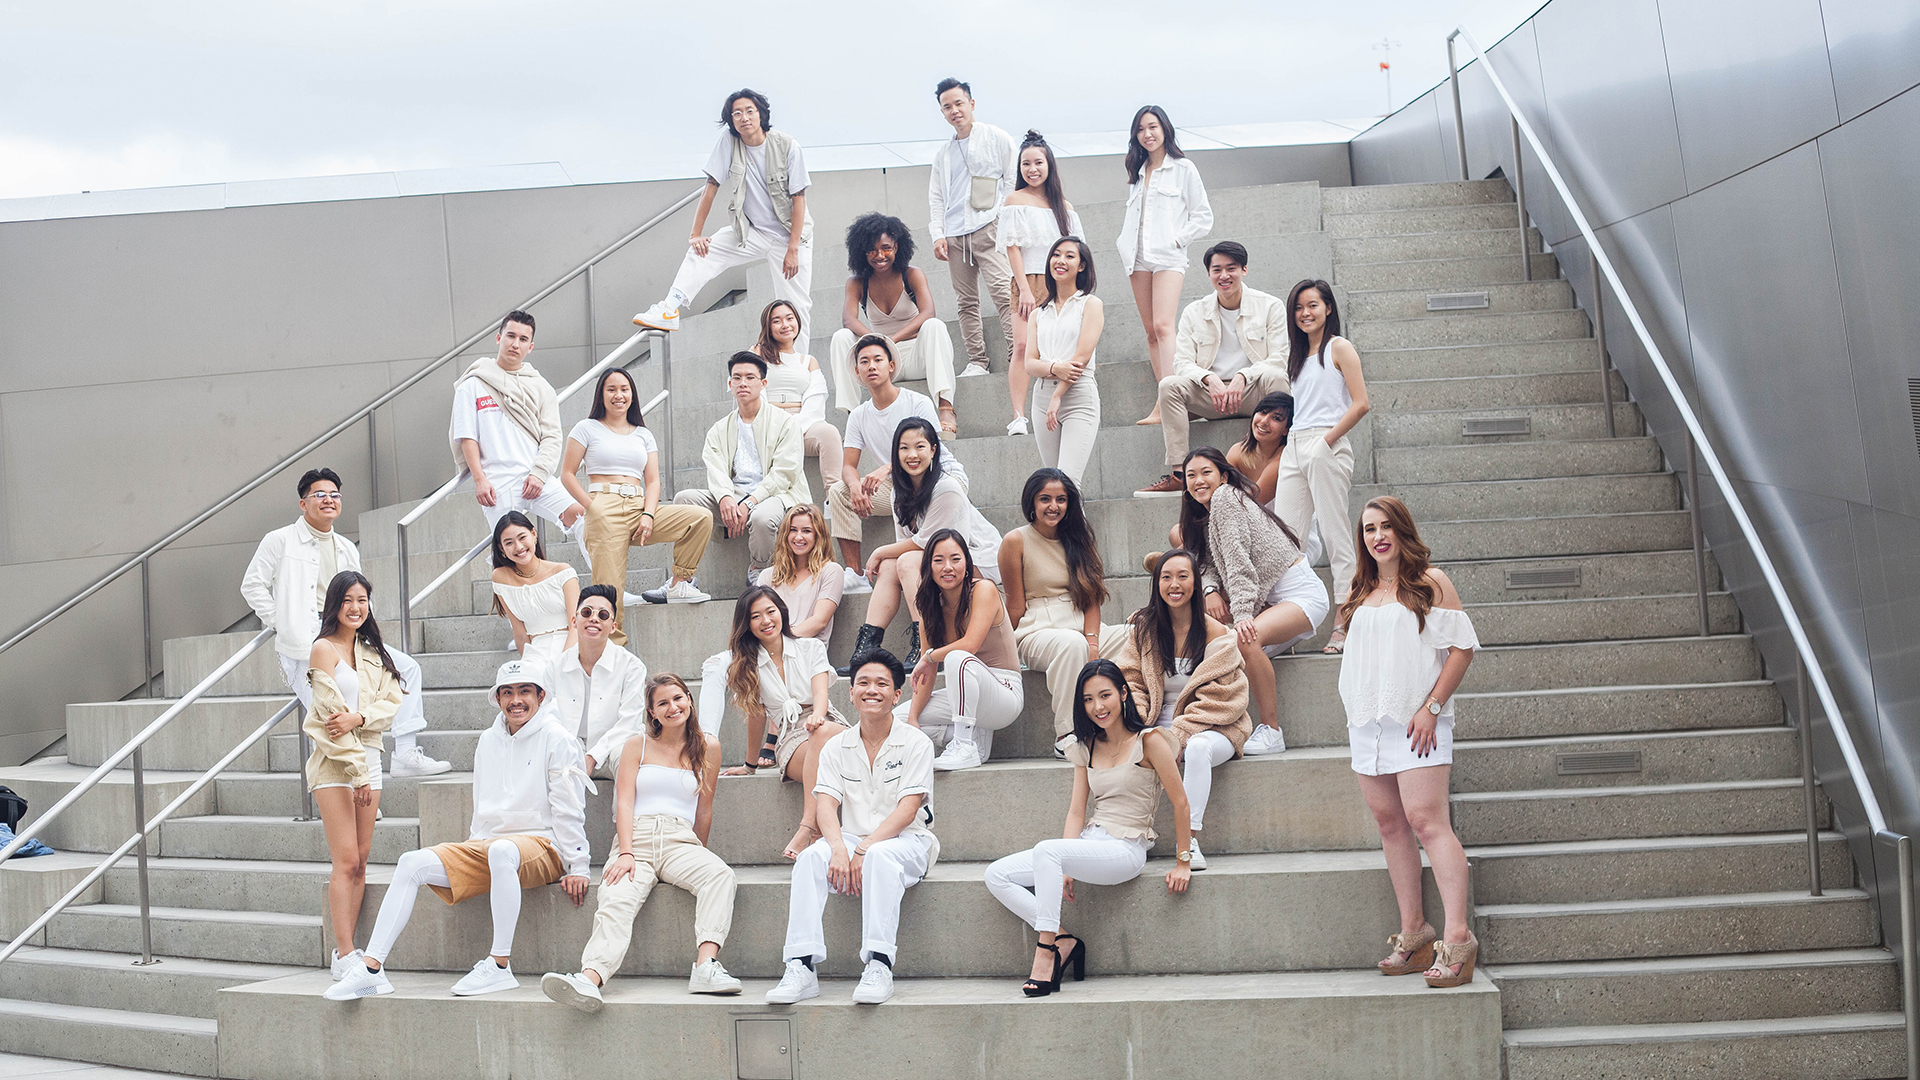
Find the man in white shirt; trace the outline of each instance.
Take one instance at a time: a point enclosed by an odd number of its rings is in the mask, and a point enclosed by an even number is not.
[[[709,429],[702,453],[709,486],[678,491],[674,502],[711,511],[729,539],[747,533],[751,576],[771,564],[780,523],[789,507],[811,501],[810,487],[804,473],[804,433],[791,414],[777,407],[765,407],[763,400],[767,364],[757,353],[741,351],[730,358],[728,385],[737,407]]]
[[[509,510],[538,514],[561,526],[576,543],[580,541],[586,513],[555,476],[562,460],[563,440],[556,395],[551,385],[525,359],[532,349],[535,329],[533,315],[517,310],[506,315],[496,335],[497,356],[475,360],[456,382],[448,435],[456,463],[473,478],[475,498],[492,529]]]
[[[324,996],[337,1002],[394,992],[383,965],[410,917],[421,886],[430,888],[450,905],[483,894],[490,896],[494,931],[490,952],[451,988],[456,996],[474,996],[518,987],[509,962],[523,890],[558,882],[578,907],[588,890],[588,847],[584,827],[583,787],[590,783],[580,766],[580,744],[542,707],[549,678],[539,660],[512,660],[499,668],[491,693],[500,710],[492,726],[483,732],[475,751],[470,840],[407,852],[399,859],[366,949]]]
[[[1173,373],[1159,382],[1158,398],[1168,470],[1158,481],[1136,492],[1137,497],[1178,497],[1185,487],[1177,469],[1189,451],[1189,425],[1192,414],[1211,420],[1251,416],[1258,402],[1269,393],[1288,390],[1287,359],[1290,320],[1283,299],[1242,285],[1249,258],[1244,246],[1229,239],[1209,247],[1204,260],[1214,292],[1185,307],[1176,332]]]
[[[645,687],[648,677],[647,665],[626,647],[609,644],[618,599],[611,585],[599,584],[582,588],[574,616],[579,644],[564,651],[553,674],[553,693],[546,707],[563,727],[573,733],[585,751],[585,771],[612,779],[618,766],[618,756],[627,739],[640,733],[645,716]]]
[[[831,738],[821,750],[814,791],[821,838],[799,855],[793,868],[783,979],[765,996],[768,1003],[791,1003],[819,996],[816,964],[827,957],[822,919],[829,892],[861,897],[863,929],[860,956],[866,967],[851,999],[856,1003],[878,1004],[891,997],[900,905],[906,889],[920,881],[937,859],[939,844],[930,828],[934,754],[931,740],[916,727],[895,720],[893,712],[905,679],[905,668],[888,650],[877,649],[855,656],[851,699],[858,716],[857,726]]]
[[[996,218],[1018,175],[1018,145],[1003,129],[974,121],[975,103],[968,83],[947,77],[937,84],[936,95],[943,117],[952,127],[955,135],[935,153],[929,177],[929,231],[934,240],[934,257],[949,264],[962,336],[969,363],[959,377],[981,376],[988,372],[978,277],[984,269],[991,298],[997,310],[1009,358],[1012,354],[1013,307],[1010,263],[997,239]]]
[[[275,630],[275,649],[286,682],[305,710],[312,707],[311,688],[307,678],[312,647],[318,635],[327,588],[339,572],[362,570],[356,545],[333,529],[343,509],[340,476],[328,467],[306,471],[297,483],[301,519],[263,537],[242,579],[241,594],[264,626]],[[405,692],[392,729],[395,745],[389,774],[400,778],[434,775],[451,770],[450,763],[429,758],[417,745],[417,736],[425,727],[422,680],[419,664],[404,652],[387,645]]]
[[[728,97],[720,118],[726,127],[705,166],[706,185],[693,222],[688,251],[666,298],[633,318],[635,325],[670,331],[677,329],[680,312],[717,276],[732,267],[764,259],[772,273],[775,297],[793,303],[801,322],[799,343],[808,341],[811,292],[812,225],[806,195],[810,182],[800,145],[788,133],[772,129],[770,106],[764,94],[743,88]],[[722,185],[729,189],[728,224],[709,238],[702,236],[708,216]]]

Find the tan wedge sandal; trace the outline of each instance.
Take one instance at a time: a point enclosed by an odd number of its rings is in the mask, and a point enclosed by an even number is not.
[[[1431,968],[1434,962],[1435,944],[1439,936],[1430,925],[1415,934],[1392,934],[1387,940],[1393,953],[1377,965],[1382,975],[1395,976],[1421,973]],[[1396,963],[1396,956],[1405,958]]]
[[[1435,976],[1430,974],[1425,977],[1429,986],[1435,988],[1457,987],[1471,982],[1477,960],[1479,942],[1471,934],[1467,943],[1453,944],[1442,941],[1437,944],[1432,970],[1443,971],[1458,965],[1458,974]]]

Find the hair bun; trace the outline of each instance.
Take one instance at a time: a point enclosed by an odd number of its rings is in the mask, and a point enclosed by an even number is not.
[[[1022,143],[1023,148],[1028,146],[1039,145],[1046,145],[1044,137],[1035,129],[1028,129]]]

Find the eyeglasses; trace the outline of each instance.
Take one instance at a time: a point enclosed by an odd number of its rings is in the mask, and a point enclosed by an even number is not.
[[[337,491],[312,491],[306,497],[313,500],[324,501],[338,502],[342,500],[342,493]]]
[[[582,608],[579,613],[582,619],[610,622],[614,619],[613,613],[610,609],[594,608]]]

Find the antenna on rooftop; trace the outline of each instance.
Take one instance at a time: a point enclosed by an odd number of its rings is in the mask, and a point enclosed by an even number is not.
[[[1400,42],[1390,39],[1383,38],[1380,42],[1371,47],[1382,53],[1382,58],[1379,64],[1379,70],[1385,77],[1387,101],[1386,114],[1391,114],[1393,110],[1393,99],[1391,89],[1391,77],[1390,54],[1392,48],[1399,46]]]

